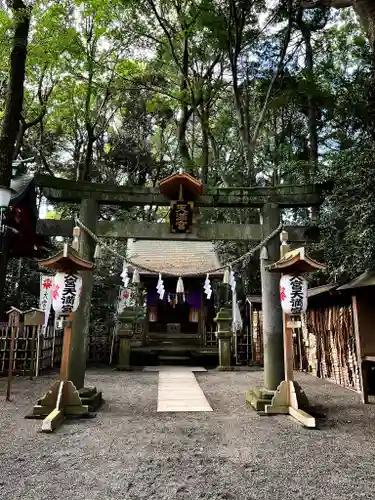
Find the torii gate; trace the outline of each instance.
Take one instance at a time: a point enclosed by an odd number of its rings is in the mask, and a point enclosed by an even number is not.
[[[191,232],[183,234],[170,233],[168,224],[150,223],[98,221],[100,205],[118,205],[124,207],[153,205],[170,206],[170,199],[155,188],[132,186],[121,187],[112,185],[73,181],[49,176],[37,175],[35,181],[47,199],[55,202],[80,204],[79,217],[86,227],[101,238],[176,239],[202,241],[223,240],[237,240],[260,241],[275,231],[280,226],[280,210],[284,208],[302,207],[317,208],[322,204],[324,185],[318,184],[294,185],[282,185],[271,187],[258,187],[208,188],[194,201],[197,209],[207,207],[223,209],[234,208],[261,208],[261,224],[196,224]],[[267,243],[267,252],[261,252],[262,293],[264,306],[263,321],[264,353],[264,387],[259,392],[259,400],[263,399],[264,390],[269,394],[274,392],[284,377],[283,330],[282,314],[279,297],[279,277],[265,271],[266,267],[279,259],[279,242],[277,237]],[[83,389],[85,370],[85,339],[88,333],[92,285],[92,273],[84,272],[82,300],[78,311],[74,314],[72,340],[75,361],[72,379],[77,389]],[[39,220],[38,231],[47,236],[71,236],[74,222],[70,220]],[[309,228],[294,226],[285,228],[288,232],[290,242],[299,244],[314,241],[315,230],[309,237]],[[94,258],[95,243],[86,232],[82,232],[80,248],[80,257],[89,260]],[[170,176],[178,179],[195,179],[184,172]]]

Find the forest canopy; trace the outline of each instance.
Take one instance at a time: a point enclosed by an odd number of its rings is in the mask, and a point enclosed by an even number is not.
[[[155,186],[159,180],[182,168],[198,177],[208,186],[241,186],[289,184],[330,181],[334,185],[321,210],[320,225],[323,242],[315,249],[328,265],[326,281],[355,275],[375,265],[374,140],[374,57],[370,2],[361,2],[363,11],[351,8],[352,2],[296,2],[292,0],[110,0],[20,1],[0,2],[0,120],[4,129],[7,118],[7,99],[10,90],[9,69],[15,30],[28,18],[27,49],[22,110],[16,118],[12,160],[15,164],[14,174],[29,171],[72,179],[123,185]],[[159,220],[165,216],[163,209],[157,206],[128,211],[102,207],[101,218]],[[250,211],[219,213],[213,210],[204,212],[204,220],[228,222],[258,222],[258,214]],[[255,265],[240,269],[247,293],[259,288]],[[238,256],[249,248],[249,243],[220,245],[223,258]],[[291,222],[304,223],[309,215],[302,209],[284,214]],[[119,271],[109,257],[102,275]],[[9,284],[18,272],[17,263],[12,263]]]

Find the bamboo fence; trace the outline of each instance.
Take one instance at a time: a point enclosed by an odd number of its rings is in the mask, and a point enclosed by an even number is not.
[[[39,326],[26,326],[22,325],[15,328],[15,332],[14,347],[12,359],[12,373],[18,375],[26,375],[33,376],[50,368],[59,366],[61,359],[63,334],[62,330],[57,330],[52,326],[47,327],[45,331],[43,327]],[[10,354],[12,327],[6,326],[0,327],[0,375],[3,376],[8,373]]]
[[[307,311],[302,323],[302,346],[303,368],[320,378],[332,381],[344,387],[352,389],[358,392],[361,390],[360,377],[356,347],[352,310],[351,306],[335,306],[327,308],[321,308]]]
[[[302,328],[293,331],[294,343],[294,369],[311,373],[319,378],[334,382],[344,387],[360,392],[361,386],[353,322],[352,306],[334,306],[332,307],[309,310],[302,317]],[[253,311],[252,318],[252,360],[254,364],[263,365],[263,350],[262,313],[258,311]]]

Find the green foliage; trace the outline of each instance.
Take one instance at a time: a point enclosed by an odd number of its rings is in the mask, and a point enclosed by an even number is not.
[[[334,180],[335,187],[322,210],[323,247],[331,275],[353,275],[368,266],[373,267],[372,161],[373,155],[369,99],[372,65],[370,46],[351,11],[337,13],[326,9],[307,12],[294,11],[290,42],[283,63],[277,73],[290,15],[287,1],[272,2],[272,9],[262,0],[252,2],[211,0],[176,1],[166,0],[63,0],[58,2],[34,1],[28,56],[23,120],[30,125],[20,140],[19,158],[36,157],[30,169],[73,179],[85,177],[97,182],[154,186],[160,180],[184,165],[211,185],[250,185],[252,169],[259,184],[298,183],[317,179]],[[3,113],[7,84],[13,21],[10,11],[2,10],[0,16],[0,120]],[[103,314],[105,301],[122,264],[107,257],[95,280],[95,309]],[[117,220],[157,220],[167,215],[157,207],[125,209],[102,207],[101,218]],[[241,223],[258,222],[257,213],[208,210],[202,214],[203,220]],[[245,293],[259,291],[258,261],[239,267]],[[223,260],[231,260],[248,249],[249,243],[218,245]],[[316,108],[315,130],[318,140],[316,173],[311,158],[311,102]],[[307,47],[302,27],[308,30],[313,57],[313,70],[307,66]],[[304,223],[307,217],[305,210],[288,213],[291,222]],[[253,149],[251,163],[246,153],[247,141]],[[30,270],[30,291],[37,289]],[[75,207],[66,207],[66,212],[73,215]],[[257,130],[257,140],[251,144]]]
[[[321,227],[326,258],[331,275],[341,278],[347,277],[351,278],[366,270],[375,268],[375,193],[373,188],[375,180],[374,160],[375,156],[375,150],[374,145],[364,143],[336,155],[333,159],[331,176],[335,181],[333,192],[327,197],[322,213]]]

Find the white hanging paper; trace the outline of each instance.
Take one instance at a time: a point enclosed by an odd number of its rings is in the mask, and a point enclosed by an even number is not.
[[[138,270],[138,269],[135,268],[133,272],[132,283],[136,284],[140,283],[140,274]]]
[[[228,284],[229,286],[230,282],[230,279],[229,270],[227,267],[224,272],[223,278],[223,282],[224,284]]]
[[[242,319],[239,307],[238,305],[236,291],[234,291],[232,297],[232,328],[233,332],[237,332],[241,330],[243,325]]]
[[[229,283],[231,287],[232,291],[232,293],[234,293],[236,289],[236,282],[233,270],[231,268],[229,278]]]
[[[120,275],[121,277],[125,288],[127,288],[129,284],[130,279],[128,275],[128,268],[126,262],[124,261],[123,265],[123,269],[121,275]]]
[[[206,279],[204,283],[204,291],[206,295],[208,300],[211,298],[212,293],[211,282],[210,284],[209,274],[207,274]]]
[[[184,294],[185,290],[184,289],[184,284],[182,279],[181,276],[178,280],[177,285],[176,292],[182,294]]]
[[[165,292],[164,286],[161,273],[159,273],[159,277],[156,288],[158,293],[161,300],[163,300]]]

